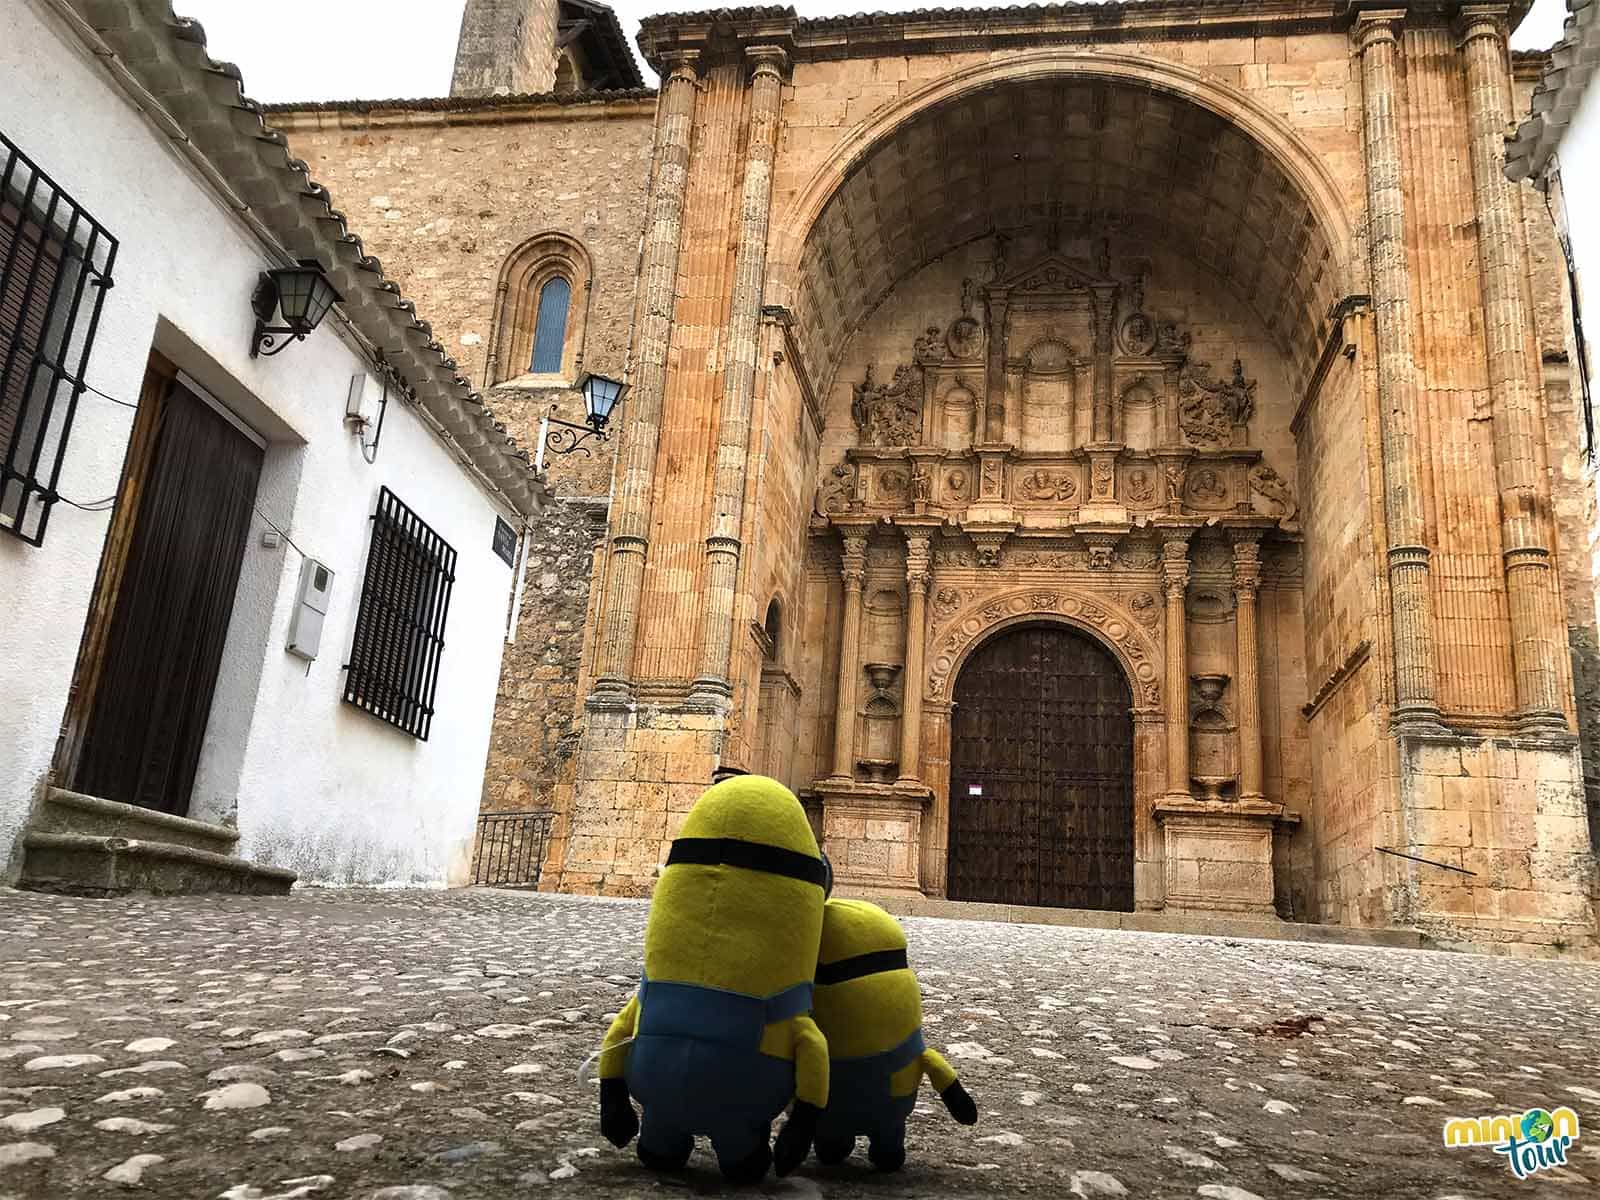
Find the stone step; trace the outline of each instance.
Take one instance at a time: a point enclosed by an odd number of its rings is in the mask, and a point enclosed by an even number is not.
[[[1366,928],[1287,921],[1226,914],[1209,915],[1154,912],[1125,912],[955,901],[915,895],[878,893],[866,897],[895,915],[1062,926],[1144,932],[1411,949],[1437,948],[1436,944],[1420,931],[1392,928]]]
[[[33,831],[83,834],[184,846],[221,855],[231,854],[238,841],[238,830],[58,788],[51,788],[28,824]]]
[[[172,842],[139,840],[121,836],[51,831],[32,828],[23,836],[24,858],[18,886],[31,890],[102,896],[138,891],[167,894],[182,893],[222,893],[256,895],[287,895],[297,876],[291,871],[251,863],[223,854]]]

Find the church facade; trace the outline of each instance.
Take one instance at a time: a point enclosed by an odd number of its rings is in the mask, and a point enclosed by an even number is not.
[[[471,5],[452,100],[301,107],[272,117],[333,192],[384,211],[367,242],[449,328],[436,331],[524,438],[586,368],[630,379],[614,455],[557,466],[555,481],[588,507],[548,537],[569,566],[528,593],[525,645],[509,649],[487,796],[556,810],[547,886],[643,895],[684,813],[719,765],[776,775],[805,800],[842,886],[863,894],[1416,927],[1450,943],[1545,951],[1593,948],[1596,877],[1584,752],[1594,668],[1595,597],[1554,243],[1536,197],[1503,178],[1504,135],[1539,66],[1506,46],[1524,4],[1146,0],[1138,3],[806,19],[783,7],[650,17],[638,38],[660,90],[628,90],[592,5],[572,88],[485,78],[484,35],[509,5]]]

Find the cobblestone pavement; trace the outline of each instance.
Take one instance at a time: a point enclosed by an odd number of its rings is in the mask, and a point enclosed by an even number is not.
[[[265,1200],[458,1200],[549,1195],[669,1197],[725,1191],[703,1147],[685,1176],[656,1179],[598,1137],[594,1086],[578,1072],[637,978],[645,907],[638,903],[486,892],[301,892],[288,899],[186,898],[93,901],[0,891],[0,1200],[127,1195]],[[877,1178],[857,1159],[762,1185],[765,1195],[803,1197],[1043,1195],[1258,1198],[1600,1195],[1600,967],[1424,953],[922,919],[905,921],[924,989],[928,1038],[947,1052],[981,1107],[977,1128],[955,1126],[929,1091],[913,1116],[907,1170]],[[1442,1149],[1442,1119],[1570,1104],[1586,1122],[1569,1167],[1519,1183],[1489,1149]]]

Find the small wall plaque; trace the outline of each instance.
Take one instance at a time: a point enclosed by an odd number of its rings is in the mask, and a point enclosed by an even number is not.
[[[517,542],[515,530],[504,519],[496,516],[493,537],[493,551],[509,566],[514,567]]]

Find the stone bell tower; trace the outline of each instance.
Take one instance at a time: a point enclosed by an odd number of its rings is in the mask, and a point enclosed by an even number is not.
[[[557,56],[558,0],[468,0],[462,20],[450,91],[452,98],[513,94],[543,94],[555,89]]]

